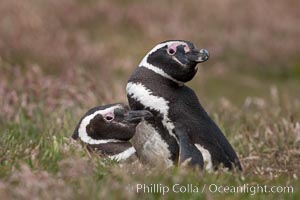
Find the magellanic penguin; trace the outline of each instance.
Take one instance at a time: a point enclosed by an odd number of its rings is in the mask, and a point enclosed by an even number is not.
[[[194,91],[183,84],[189,81],[195,76],[197,69],[197,64],[208,60],[209,56],[208,51],[204,49],[198,50],[191,42],[179,40],[163,42],[155,46],[143,59],[129,79],[126,87],[129,104],[132,110],[142,110],[146,109],[152,112],[153,118],[142,121],[136,128],[137,132],[133,138],[132,142],[136,149],[140,160],[154,164],[159,161],[168,167],[174,164],[188,164],[193,166],[197,165],[208,170],[216,169],[221,165],[230,169],[236,167],[241,170],[242,169],[238,158],[235,152],[219,128],[209,116],[201,105]]]
[[[152,117],[152,114],[148,111],[144,110],[134,111],[130,111],[128,106],[123,104],[110,104],[108,105],[95,107],[91,109],[83,115],[73,133],[72,138],[76,140],[79,139],[83,144],[87,145],[88,149],[96,151],[105,156],[117,161],[130,160],[128,159],[134,160],[136,156],[135,153],[136,152],[134,148],[129,141],[133,136],[135,132],[136,125],[144,118]]]

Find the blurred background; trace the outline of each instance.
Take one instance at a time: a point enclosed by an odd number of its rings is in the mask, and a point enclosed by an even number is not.
[[[269,199],[300,199],[299,187],[300,167],[300,25],[300,0],[247,0],[187,0],[183,1],[105,0],[0,0],[0,199],[96,199],[132,199],[139,196],[125,191],[124,186],[135,183],[158,183],[205,184],[210,182],[225,185],[239,185],[245,183],[276,185],[295,185],[295,197],[282,194],[268,194]],[[244,172],[235,176],[229,173],[204,174],[200,177],[188,171],[170,173],[136,168],[121,168],[89,154],[69,138],[83,113],[93,106],[117,102],[127,102],[125,87],[127,80],[146,53],[158,43],[170,39],[181,39],[191,41],[199,48],[204,48],[210,51],[210,61],[200,64],[198,72],[194,79],[188,83],[197,94],[203,106],[220,127],[236,151],[244,168]],[[197,194],[189,193],[181,199],[204,197],[211,199],[224,199],[224,194]],[[250,199],[246,194],[235,194],[231,199]],[[179,198],[175,193],[170,195],[169,199]],[[266,199],[266,195],[262,193],[259,197]],[[159,197],[154,194],[152,199]]]
[[[202,65],[196,77],[190,84],[195,89],[203,103],[218,101],[221,97],[239,106],[243,105],[248,96],[258,97],[269,95],[272,89],[274,95],[281,92],[299,98],[300,62],[300,24],[299,0],[248,1],[230,0],[188,0],[183,3],[175,1],[141,1],[119,0],[107,1],[85,0],[53,0],[49,1],[29,0],[25,1],[11,0],[0,0],[0,102],[2,119],[12,119],[20,108],[24,109],[29,116],[38,107],[46,111],[76,107],[87,108],[96,105],[114,102],[126,101],[125,86],[127,79],[145,54],[159,42],[171,39],[180,39],[192,41],[197,47],[209,49],[211,56],[210,60]],[[260,103],[264,104],[268,100],[261,99]]]

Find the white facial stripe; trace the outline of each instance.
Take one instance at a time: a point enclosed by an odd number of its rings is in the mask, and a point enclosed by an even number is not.
[[[161,69],[147,62],[149,55],[161,48],[165,46],[169,46],[171,45],[178,44],[186,45],[186,43],[178,41],[169,41],[171,42],[167,42],[156,45],[143,59],[139,65],[139,67],[143,67],[147,68],[160,75],[175,82],[180,85],[183,85],[184,83],[175,79],[166,73]]]
[[[161,48],[165,46],[170,46],[176,44],[177,44],[177,46],[181,44],[184,45],[186,45],[186,43],[181,41],[171,41],[167,42],[161,43],[155,46],[145,57],[147,57],[154,52]]]
[[[129,82],[126,87],[127,93],[129,95],[133,98],[135,99],[145,106],[145,108],[149,108],[157,111],[163,114],[163,118],[162,122],[163,124],[167,129],[170,135],[174,137],[178,144],[178,141],[176,137],[173,132],[173,130],[175,127],[174,125],[168,117],[169,105],[168,107],[169,102],[164,99],[164,98],[152,95],[152,92],[143,85],[144,84],[138,83],[133,83]]]
[[[110,156],[108,156],[110,159],[118,161],[125,160],[135,153],[136,151],[134,147],[131,147],[126,150],[118,154]]]
[[[86,129],[87,126],[94,117],[98,114],[103,115],[107,113],[112,112],[117,108],[121,108],[121,105],[115,105],[115,106],[107,108],[103,110],[99,110],[87,116],[82,120],[78,129],[78,134],[80,139],[84,142],[88,144],[102,144],[112,142],[122,142],[121,140],[113,139],[96,140],[92,138],[87,134]]]
[[[176,57],[172,57],[173,61],[174,60],[179,64],[184,67],[186,67],[186,65],[181,63]]]
[[[203,157],[205,168],[206,170],[210,172],[213,171],[213,167],[212,162],[211,155],[209,151],[199,144],[195,144],[195,145],[199,150],[201,153]]]

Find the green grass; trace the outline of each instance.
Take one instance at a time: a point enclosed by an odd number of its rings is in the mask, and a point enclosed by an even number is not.
[[[242,106],[230,100],[208,102],[209,99],[213,99],[215,94],[210,97],[205,96],[205,102],[211,115],[223,130],[239,155],[244,169],[242,173],[234,172],[218,171],[211,173],[175,167],[167,170],[157,169],[150,169],[137,163],[131,164],[126,163],[121,165],[98,156],[87,152],[81,145],[73,141],[70,137],[80,115],[72,109],[58,110],[50,115],[42,112],[42,108],[37,108],[30,117],[21,109],[17,115],[17,120],[1,125],[0,171],[1,184],[0,195],[6,197],[26,199],[35,196],[48,199],[58,198],[67,199],[133,199],[137,198],[158,199],[162,197],[161,193],[136,192],[136,184],[159,184],[168,187],[170,191],[162,196],[166,199],[180,198],[185,199],[211,198],[216,199],[226,198],[233,199],[247,199],[251,197],[258,199],[296,199],[300,198],[299,187],[299,127],[299,120],[298,103],[287,106],[268,94],[261,97],[265,104],[259,104],[253,100]],[[263,187],[282,186],[293,186],[293,193],[267,193],[261,192],[255,193],[254,188],[257,184]],[[209,191],[209,187],[215,191],[215,185],[233,187],[242,185],[249,185],[247,193],[225,193]],[[182,186],[192,185],[199,191],[189,192],[175,192],[171,190],[174,184]],[[227,84],[223,89],[231,88],[231,84]],[[283,98],[279,89],[279,99]],[[133,186],[133,191],[127,189]],[[42,187],[37,183],[43,182]],[[205,184],[205,191],[201,191]],[[291,95],[289,100],[294,100]]]
[[[188,0],[181,4],[176,1],[124,1],[119,0],[107,1],[55,0],[41,2],[37,0],[20,1],[2,0],[0,4],[0,179],[0,199],[176,199],[300,199],[300,86],[299,35],[299,1],[290,0],[286,1],[274,0],[272,4],[256,1],[249,1],[241,3],[237,0],[222,1],[212,0]],[[238,154],[244,169],[242,173],[228,172],[220,170],[210,173],[175,167],[167,170],[159,169],[150,169],[137,163],[129,164],[120,164],[90,153],[70,138],[77,122],[85,111],[94,106],[116,102],[126,102],[125,85],[128,78],[145,53],[157,43],[169,39],[190,39],[198,48],[207,48],[211,55],[210,60],[202,64],[196,76],[188,85],[194,89],[204,107],[220,127]],[[221,186],[241,186],[245,184],[252,186],[293,186],[293,193],[238,193],[228,193],[210,192],[209,187],[212,183]],[[182,193],[170,192],[163,196],[159,193],[146,193],[127,190],[137,184],[161,184],[170,188],[175,184],[186,185],[191,184],[199,188],[199,192]]]

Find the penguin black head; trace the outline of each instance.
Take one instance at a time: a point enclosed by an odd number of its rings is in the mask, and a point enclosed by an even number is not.
[[[133,136],[135,132],[135,126],[144,118],[148,118],[153,116],[149,111],[142,110],[138,111],[130,111],[128,106],[121,104],[112,104],[108,105],[95,107],[91,109],[82,117],[77,126],[72,136],[73,139],[79,139],[83,142],[87,144],[94,145],[107,143],[114,142],[119,142],[126,141],[130,140]]]
[[[157,45],[146,55],[142,61],[139,66],[148,68],[163,76],[172,80],[179,83],[189,82],[195,75],[197,71],[197,64],[203,62],[207,61],[209,57],[208,51],[204,49],[198,50],[200,49],[195,48],[194,44],[190,42],[181,40],[170,40],[161,43]]]

